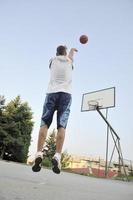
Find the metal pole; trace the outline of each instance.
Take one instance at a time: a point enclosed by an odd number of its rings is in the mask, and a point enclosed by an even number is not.
[[[101,116],[109,127],[113,132],[118,139],[120,140],[119,136],[117,134],[113,128],[110,124],[106,119],[99,109],[98,106],[96,109]]]
[[[112,137],[114,141],[118,152],[119,158],[119,163],[121,161],[124,171],[125,175],[127,179],[128,182],[128,176],[127,176],[124,164],[123,159],[122,153],[120,145],[120,139],[116,132],[115,131],[105,117],[99,109],[97,105],[96,109],[100,115],[104,120],[109,127],[112,135]],[[113,135],[112,132],[113,132],[117,139],[115,142],[115,140]],[[118,146],[116,145],[116,141],[118,140]],[[120,164],[119,165],[121,168]]]
[[[120,154],[120,160],[123,167],[124,173],[128,181],[129,181],[127,173],[125,168],[124,161],[121,148],[119,140],[118,143]],[[121,166],[120,165],[120,167],[121,167]]]
[[[107,124],[107,134],[106,147],[106,158],[105,171],[105,176],[107,179],[108,169],[108,151],[109,137],[109,127]],[[106,121],[108,117],[108,107],[106,110]]]

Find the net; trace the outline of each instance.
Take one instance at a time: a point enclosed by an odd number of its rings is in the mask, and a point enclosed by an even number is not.
[[[93,100],[89,101],[88,102],[89,110],[95,110],[99,107],[99,103],[97,101]]]

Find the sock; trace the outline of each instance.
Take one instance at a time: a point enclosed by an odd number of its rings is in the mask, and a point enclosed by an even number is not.
[[[43,157],[43,152],[39,151],[37,152],[35,157],[39,157],[39,155],[42,159]]]
[[[62,159],[61,158],[61,153],[55,153],[54,157],[57,157],[58,160]]]

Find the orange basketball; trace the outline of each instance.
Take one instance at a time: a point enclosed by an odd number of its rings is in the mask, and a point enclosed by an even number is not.
[[[86,44],[88,41],[88,36],[84,35],[81,35],[79,39],[80,43],[82,44]]]

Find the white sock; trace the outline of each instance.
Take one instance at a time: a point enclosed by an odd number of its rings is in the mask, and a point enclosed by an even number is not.
[[[43,153],[44,152],[38,151],[35,156],[35,157],[39,157],[40,155],[41,159],[43,157]]]
[[[61,158],[61,153],[55,153],[54,157],[57,157],[58,160],[62,159]]]

